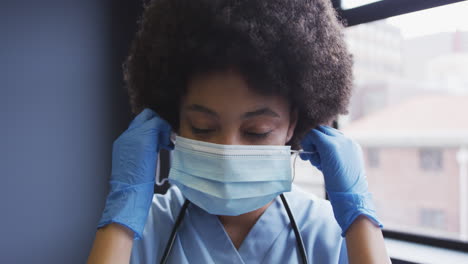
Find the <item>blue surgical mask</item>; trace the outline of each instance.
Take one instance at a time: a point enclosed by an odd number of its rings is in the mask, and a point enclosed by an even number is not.
[[[291,163],[291,151],[290,146],[248,145],[223,145],[188,139],[177,136],[175,143],[175,147],[172,153],[172,162],[169,174],[169,182],[177,186],[188,200],[211,214],[220,215],[240,215],[260,208],[268,203],[281,193],[290,191],[292,182]]]

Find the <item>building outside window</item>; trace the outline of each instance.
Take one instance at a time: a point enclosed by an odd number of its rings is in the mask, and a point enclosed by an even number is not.
[[[444,230],[446,227],[446,216],[444,210],[440,209],[422,208],[420,210],[420,223],[422,226],[431,228]]]
[[[420,149],[419,152],[420,167],[422,170],[433,171],[438,171],[443,169],[443,151],[440,149],[433,149],[423,148],[425,149]]]
[[[369,186],[374,198],[378,215],[388,230],[468,243],[468,21],[468,1],[456,3],[346,28],[345,35],[349,49],[354,59],[354,90],[347,116],[339,116],[338,127],[348,136],[356,140],[364,150],[364,158]],[[323,175],[309,164],[297,159],[295,183],[321,196],[325,194],[323,190]]]
[[[380,163],[379,153],[379,149],[375,148],[368,148],[366,152],[367,159],[367,163],[370,168],[378,168]]]
[[[344,133],[358,141],[363,148],[367,150],[366,167],[370,190],[378,206],[377,212],[388,230],[464,241],[468,242],[468,185],[465,153],[468,145],[468,71],[468,20],[463,18],[468,12],[468,2],[458,3],[399,16],[347,28],[345,33],[351,52],[356,60],[354,67],[354,94],[351,100],[350,115],[340,117],[339,124]]]

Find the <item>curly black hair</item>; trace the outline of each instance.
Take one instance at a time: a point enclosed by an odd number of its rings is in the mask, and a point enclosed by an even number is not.
[[[235,69],[245,78],[250,87],[260,94],[285,96],[298,112],[298,122],[292,138],[288,144],[297,149],[301,139],[308,130],[324,123],[328,123],[338,115],[347,113],[352,84],[352,59],[344,43],[343,25],[338,18],[329,0],[154,0],[145,5],[144,11],[139,23],[139,29],[132,43],[129,55],[124,64],[124,76],[133,113],[138,114],[145,108],[152,108],[177,131],[179,124],[179,108],[180,98],[184,95],[189,80],[195,75]]]

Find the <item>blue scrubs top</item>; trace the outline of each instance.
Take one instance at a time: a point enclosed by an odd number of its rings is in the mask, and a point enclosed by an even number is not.
[[[268,207],[252,228],[238,250],[234,246],[218,217],[210,214],[193,204],[189,205],[179,230],[167,263],[220,263],[224,264],[235,263],[301,263],[300,253],[295,236],[285,209],[279,196],[273,203]],[[293,185],[292,191],[284,194],[289,204],[304,241],[306,251],[310,263],[348,263],[345,239],[341,237],[341,229],[334,218],[332,208],[329,202],[301,190],[297,186]],[[130,263],[159,263],[174,224],[185,198],[177,187],[172,186],[165,195],[158,194],[154,195],[148,218],[143,233],[143,239],[134,241],[131,256]]]

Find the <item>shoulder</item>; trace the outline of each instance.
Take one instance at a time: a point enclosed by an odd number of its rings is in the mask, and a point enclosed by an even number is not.
[[[308,219],[312,219],[317,222],[317,221],[322,222],[335,221],[334,217],[332,207],[329,201],[319,197],[312,193],[307,192],[301,188],[293,184],[291,192],[285,193],[285,195],[294,213],[298,215],[297,217],[305,217]]]
[[[175,221],[183,204],[185,199],[182,194],[180,190],[175,186],[171,186],[165,194],[154,194],[151,206],[148,215],[146,224],[144,229],[152,230],[156,226],[160,229],[170,229]],[[152,231],[151,233],[147,234],[143,233],[143,236],[148,235],[153,235]]]
[[[346,246],[345,239],[341,237],[341,229],[334,217],[332,206],[329,201],[307,192],[297,186],[293,185],[292,191],[284,194],[286,197],[302,234],[306,248],[308,248],[308,252],[323,252],[320,254],[311,256],[317,263],[330,263],[330,261],[336,263],[346,263]]]
[[[150,210],[150,215],[152,214],[156,216],[163,214],[172,217],[176,217],[185,199],[180,190],[176,186],[172,185],[165,194],[154,194]]]

